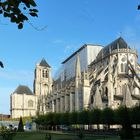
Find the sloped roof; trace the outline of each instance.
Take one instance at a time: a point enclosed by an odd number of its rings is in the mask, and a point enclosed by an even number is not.
[[[14,92],[14,93],[21,94],[33,95],[33,94],[29,87],[23,85],[19,85]]]
[[[45,67],[49,67],[50,69],[50,65],[46,62],[45,58],[44,60],[43,58],[39,64],[41,66]]]
[[[120,37],[108,45],[103,48],[99,53],[97,57],[98,57],[98,59],[102,57],[103,56],[104,57],[110,54],[110,51],[112,51],[116,49],[122,49],[129,48],[130,49],[130,47],[128,47],[127,43],[126,43],[122,37]]]

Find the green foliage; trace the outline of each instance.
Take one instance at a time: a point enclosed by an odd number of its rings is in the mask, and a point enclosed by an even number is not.
[[[18,132],[24,132],[24,128],[22,118],[21,116],[19,121],[18,128]]]
[[[110,125],[113,124],[114,124],[115,120],[115,118],[114,111],[110,108],[105,108],[102,112],[102,123],[108,125],[108,129]]]
[[[80,140],[81,140],[85,137],[83,132],[81,131],[80,131],[77,136],[78,136]]]
[[[51,140],[52,139],[52,135],[49,133],[48,132],[45,136],[45,140]]]
[[[89,124],[88,113],[90,113],[86,110],[79,112],[78,115],[78,124],[86,124],[84,125]]]
[[[13,138],[16,134],[16,133],[11,131],[7,129],[5,128],[7,127],[2,126],[0,130],[0,135],[3,139],[4,140],[13,140]]]
[[[68,112],[66,113],[62,113],[60,119],[61,126],[62,125],[69,125],[69,113]]]
[[[77,124],[78,122],[78,112],[71,112],[73,113],[69,113],[69,120],[70,124]]]
[[[90,124],[100,124],[101,122],[101,115],[102,111],[99,109],[96,109],[89,111],[89,116],[88,116]]]
[[[99,131],[99,124],[103,124],[108,125],[108,129],[111,125],[117,124],[122,125],[122,129],[123,128],[120,134],[122,136],[128,131],[131,136],[132,134],[132,130],[131,125],[134,124],[140,124],[140,107],[136,107],[129,109],[125,107],[119,107],[119,108],[115,110],[109,109],[111,108],[106,108],[102,110],[98,109],[91,110],[89,111],[85,110],[80,112],[62,113],[49,113],[45,115],[39,116],[36,118],[35,122],[39,125],[43,126],[45,129],[48,124],[48,126],[65,125],[76,125],[74,126],[83,125],[92,124],[96,124]]]
[[[60,125],[61,123],[60,122],[61,114],[59,113],[54,113],[53,120],[54,124],[56,125]]]
[[[140,124],[140,106],[137,106],[133,107],[130,111],[130,115],[132,125],[133,124]]]
[[[130,114],[130,109],[129,109],[126,107],[120,107],[118,110],[118,115],[117,113],[118,117],[118,120],[121,125],[122,125],[122,130],[121,128],[120,135],[121,139],[125,139],[123,140],[129,139],[133,139],[134,138],[133,133],[132,126],[131,128],[132,123],[131,125]]]
[[[28,19],[27,15],[29,15],[33,17],[38,17],[37,12],[38,14],[38,10],[33,8],[37,6],[34,0],[3,0],[5,1],[0,0],[0,14],[2,14],[5,18],[9,18],[11,22],[16,24],[18,25],[18,29],[22,29],[23,27],[23,23],[28,20]],[[26,12],[27,14],[25,14]]]

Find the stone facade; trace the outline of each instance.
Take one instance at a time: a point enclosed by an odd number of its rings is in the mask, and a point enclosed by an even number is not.
[[[126,105],[127,107],[131,107],[139,104],[140,100],[140,80],[138,75],[139,71],[138,56],[136,50],[132,50],[122,38],[119,38],[113,42],[102,49],[99,53],[96,59],[90,64],[89,68],[89,72],[90,76],[89,80],[92,81],[90,86],[91,88],[90,98],[91,98],[90,104],[90,108],[92,108],[96,107],[95,104],[97,96],[102,99],[100,102],[100,106],[102,103],[102,108],[107,107],[116,108],[120,106],[121,105]]]
[[[128,107],[133,107],[131,106],[139,105],[140,101],[140,79],[137,73],[139,73],[140,69],[138,62],[138,56],[136,50],[132,50],[121,37],[116,40],[110,44],[102,48],[100,46],[96,46],[96,47],[92,46],[95,50],[96,54],[94,54],[94,58],[90,64],[83,65],[81,66],[81,62],[80,58],[81,52],[83,48],[81,48],[62,63],[63,65],[63,73],[54,81],[53,86],[52,93],[48,94],[46,102],[49,104],[48,109],[54,112],[67,112],[80,111],[84,109],[88,109],[99,108],[101,109],[106,107],[110,107],[114,109],[120,106],[120,105],[124,105]],[[66,72],[71,70],[72,68],[75,73],[69,78],[67,78]],[[71,60],[76,64],[68,68],[66,63],[71,64]],[[90,55],[84,55],[82,52],[82,56],[86,56],[82,61],[89,59]],[[99,47],[98,52],[96,48]],[[64,79],[60,77],[63,75]],[[88,44],[86,47],[88,48]],[[87,68],[88,65],[88,70]],[[85,71],[84,69],[85,66]]]
[[[38,64],[36,66],[35,73],[34,88],[34,92],[38,99],[37,106],[37,114],[45,114],[49,111],[45,108],[47,108],[46,101],[47,98],[46,98],[48,94],[50,94],[52,91],[52,83],[51,68],[48,64],[43,58],[42,61]]]
[[[44,59],[37,65],[35,70],[34,91],[34,95],[32,95],[36,100],[36,114],[45,114],[49,112],[66,112],[81,111],[85,109],[101,108],[110,107],[114,109],[122,105],[129,107],[139,105],[140,101],[140,77],[139,79],[140,66],[138,63],[138,55],[136,51],[130,48],[124,40],[120,37],[108,45],[104,47],[99,45],[94,45],[88,44],[84,45],[70,56],[63,62],[61,67],[52,81],[51,68],[48,64]],[[12,96],[12,100],[15,101],[21,98],[19,95]],[[17,111],[20,115],[24,112]]]
[[[27,86],[19,85],[21,86],[18,86],[16,90],[12,93],[10,97],[11,97],[11,117],[14,118],[19,118],[20,116],[24,117],[29,116],[34,116],[36,115],[37,103],[37,99],[36,97],[32,92]]]

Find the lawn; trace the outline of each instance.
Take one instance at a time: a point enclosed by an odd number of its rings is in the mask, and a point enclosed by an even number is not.
[[[45,135],[45,133],[37,132],[26,132],[22,133],[17,133],[13,140],[48,140],[46,139],[45,138],[46,133]],[[73,134],[58,133],[57,135],[57,133],[53,133],[52,136],[52,140],[78,140],[78,139],[77,135]],[[86,135],[84,139],[85,140],[120,140],[119,137],[115,137],[115,136],[110,137],[96,136]],[[140,140],[140,138],[136,138],[135,140]]]

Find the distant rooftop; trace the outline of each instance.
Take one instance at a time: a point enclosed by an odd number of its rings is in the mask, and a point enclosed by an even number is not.
[[[41,66],[45,67],[49,67],[50,69],[50,65],[46,62],[45,58],[44,60],[43,58],[39,64]]]
[[[66,63],[68,61],[79,52],[85,48],[85,47],[90,46],[101,46],[103,45],[91,44],[85,44],[81,47],[71,55],[66,59],[62,62],[62,64]]]
[[[21,94],[33,95],[33,94],[29,87],[23,85],[19,85],[14,92],[14,93]]]

